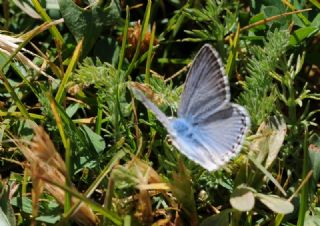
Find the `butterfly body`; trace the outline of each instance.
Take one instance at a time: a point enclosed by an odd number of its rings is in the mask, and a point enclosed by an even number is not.
[[[172,142],[179,151],[198,164],[210,171],[218,169],[236,155],[240,150],[246,133],[249,127],[250,121],[248,114],[242,106],[236,104],[230,103],[230,90],[227,78],[225,74],[221,60],[218,54],[210,45],[206,44],[200,50],[196,56],[189,71],[184,89],[178,110],[178,118],[169,118],[153,103],[145,96],[141,90],[134,88],[133,90],[135,95],[148,109],[152,110],[160,122],[164,125],[172,139]]]
[[[186,120],[183,118],[174,118],[176,119],[172,119],[171,122],[173,130],[175,130],[178,135],[189,137],[192,136],[193,131],[191,130],[193,129],[191,124]]]

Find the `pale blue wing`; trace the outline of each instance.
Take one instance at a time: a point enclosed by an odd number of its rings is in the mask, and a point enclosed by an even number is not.
[[[131,89],[136,98],[142,102],[145,106],[147,108],[153,112],[157,118],[166,128],[169,132],[171,131],[170,122],[169,118],[152,102],[144,95],[142,91],[134,87],[131,87]]]
[[[227,104],[225,108],[221,109],[206,120],[198,123],[196,127],[199,132],[199,142],[208,150],[215,162],[222,165],[229,161],[233,157],[238,154],[240,150],[247,131],[250,125],[250,120],[247,111],[242,107],[238,105],[234,104]]]
[[[208,121],[201,123],[196,126],[189,125],[189,129],[181,130],[176,129],[175,132],[176,136],[172,137],[173,144],[186,156],[203,167],[210,171],[218,169],[227,162],[239,152],[250,123],[248,115],[244,108],[235,104],[227,104],[224,108],[215,113]],[[172,122],[180,124],[179,119]],[[177,125],[173,124],[173,128],[177,128]]]
[[[217,162],[213,161],[212,155],[198,140],[194,140],[186,138],[182,136],[177,136],[175,137],[170,137],[172,138],[172,142],[177,149],[183,154],[191,160],[198,164],[204,168],[210,171],[216,170],[222,165]]]
[[[227,78],[225,75],[223,64],[217,52],[209,44],[205,44],[200,50],[196,56],[188,73],[178,112],[178,117],[186,118],[196,123],[205,119],[217,111],[230,101],[230,92]]]

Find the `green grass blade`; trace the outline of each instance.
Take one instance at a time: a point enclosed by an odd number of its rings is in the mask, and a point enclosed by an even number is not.
[[[129,25],[130,13],[128,5],[126,8],[126,18],[124,28],[123,30],[122,43],[119,57],[118,70],[118,74],[122,67],[123,61],[125,56],[125,52],[127,40],[128,28]]]
[[[144,39],[147,29],[150,17],[151,7],[152,3],[151,0],[148,0],[148,2],[145,13],[143,23],[142,29],[136,48],[134,55],[130,64],[127,71],[126,72],[126,77],[131,74],[131,73],[134,68],[136,60],[137,61],[140,51],[141,44]]]
[[[279,183],[267,170],[263,165],[251,157],[249,155],[248,158],[249,158],[251,162],[253,162],[256,167],[262,172],[264,173],[264,175],[268,177],[279,190],[285,197],[287,195],[283,188],[282,187]]]
[[[91,195],[94,191],[99,185],[102,181],[107,175],[109,173],[110,173],[113,168],[117,163],[118,165],[119,160],[123,158],[124,157],[126,153],[124,151],[120,151],[115,154],[115,155],[105,167],[100,174],[94,181],[90,186],[85,193],[84,192],[85,197],[90,197]],[[63,223],[68,221],[71,217],[72,215],[78,208],[81,203],[80,201],[74,205],[68,212],[64,214],[64,217],[60,224],[63,225]]]
[[[147,83],[147,85],[150,81],[150,69],[152,58],[153,46],[155,35],[155,33],[156,27],[155,22],[152,27],[151,37],[150,39],[148,52],[147,57],[146,67],[145,74],[145,83]]]
[[[15,92],[13,87],[10,84],[8,80],[1,70],[0,73],[0,78],[2,81],[6,89],[9,93],[12,98],[19,109],[21,113],[25,118],[30,119],[31,119],[27,110],[24,105],[21,101],[18,96]]]
[[[297,226],[304,226],[305,214],[308,208],[308,184],[310,183],[308,183],[302,188],[300,196],[300,205],[299,209]],[[309,164],[308,145],[308,129],[306,126],[304,133],[304,138],[303,149],[304,153],[303,158],[303,165],[302,178],[304,178],[307,176],[309,169]]]
[[[3,82],[5,87],[13,99],[19,109],[24,117],[28,119],[30,119],[30,118],[29,114],[24,105],[20,100],[16,93],[15,93],[14,89],[10,84],[4,73],[4,69],[13,59],[17,54],[20,51],[31,41],[31,39],[40,33],[48,28],[49,28],[55,24],[62,22],[60,21],[55,21],[51,23],[46,23],[39,26],[34,29],[23,36],[24,41],[20,44],[10,56],[6,59],[5,63],[1,66],[0,71],[0,78]]]
[[[123,62],[125,55],[125,51],[126,47],[127,37],[129,22],[130,15],[129,12],[129,8],[127,5],[126,10],[126,19],[124,29],[123,31],[122,44],[120,52],[118,67],[116,78],[117,78],[117,82],[115,92],[116,102],[114,122],[115,130],[115,137],[117,141],[119,138],[120,133],[119,124],[119,115],[121,118],[121,122],[122,120],[121,114],[122,116],[120,105],[119,97],[120,95],[119,90],[120,82],[120,78],[122,71],[121,72]]]
[[[65,151],[65,155],[66,171],[67,171],[66,176],[66,186],[71,187],[72,185],[71,177],[72,173],[72,163],[71,159],[72,157],[72,153],[70,147],[70,142],[69,138],[67,138],[65,133],[64,131],[64,127],[60,116],[57,109],[56,104],[50,94],[48,94],[48,98],[49,98],[52,111],[53,114],[60,134]],[[65,199],[64,211],[67,212],[71,207],[72,199],[71,201],[71,196],[69,192],[66,192]]]
[[[83,42],[83,40],[81,40],[76,47],[73,54],[70,62],[59,87],[56,95],[55,100],[60,104],[63,100],[63,96],[65,93],[65,87],[70,77],[73,70],[74,69],[79,58]]]
[[[72,194],[72,196],[73,196],[79,199],[83,202],[87,204],[89,206],[95,211],[96,211],[111,221],[116,225],[122,225],[122,221],[120,217],[116,214],[113,212],[109,211],[104,208],[99,204],[86,197],[80,193],[64,185],[62,185],[53,181],[48,178],[44,177],[40,177],[42,180],[49,184],[51,184],[63,190]]]
[[[32,4],[33,3],[36,10],[40,15],[42,19],[46,22],[52,22],[52,20],[46,12],[38,1],[39,0],[32,0]],[[53,27],[49,28],[50,31],[55,40],[59,43],[60,46],[63,45],[64,41],[62,36],[56,26],[51,26]]]
[[[237,49],[238,45],[240,38],[239,40],[240,29],[240,25],[238,24],[236,33],[235,34],[234,38],[231,45],[231,50],[229,54],[226,66],[226,73],[229,78],[230,78],[234,68],[237,55]]]

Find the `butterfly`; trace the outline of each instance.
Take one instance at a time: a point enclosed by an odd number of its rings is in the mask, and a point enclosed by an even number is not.
[[[143,91],[136,86],[132,86],[131,89],[136,98],[140,100],[147,108],[151,110],[167,130],[175,147],[187,157],[209,171],[213,171],[218,169],[239,153],[245,136],[249,127],[250,119],[247,112],[242,106],[230,102],[230,89],[227,78],[225,74],[223,64],[216,50],[210,44],[205,44],[199,51],[195,57],[187,76],[183,93],[180,102],[176,118],[172,117],[167,117],[154,103],[145,96]]]

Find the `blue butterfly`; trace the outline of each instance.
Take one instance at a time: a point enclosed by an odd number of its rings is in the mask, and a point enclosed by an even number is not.
[[[169,118],[153,103],[147,98],[141,90],[136,87],[131,87],[136,98],[140,100],[147,108],[151,110],[167,130],[175,147],[183,154],[209,171],[217,170],[232,158],[237,155],[241,148],[246,133],[249,127],[250,121],[247,111],[241,106],[230,102],[230,90],[227,78],[225,75],[223,64],[216,50],[210,44],[205,44],[200,50],[196,56],[188,73],[187,78],[178,111],[178,118]]]

